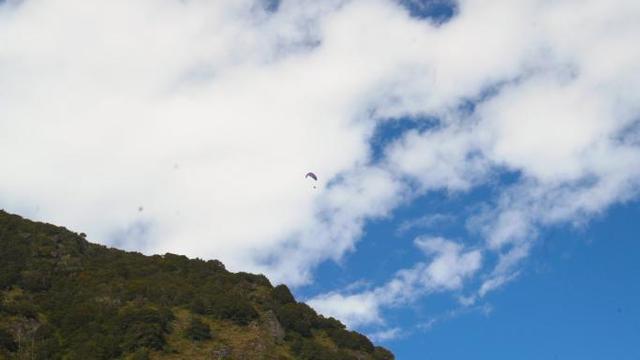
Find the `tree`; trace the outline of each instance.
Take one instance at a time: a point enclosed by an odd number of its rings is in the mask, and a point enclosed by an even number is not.
[[[307,305],[303,303],[290,303],[282,306],[277,309],[276,314],[283,327],[287,330],[294,331],[305,337],[311,336],[311,329],[315,324],[317,317],[317,315],[315,311]]]

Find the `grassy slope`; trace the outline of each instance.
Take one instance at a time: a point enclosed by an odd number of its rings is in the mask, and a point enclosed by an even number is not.
[[[263,275],[227,272],[220,262],[186,258],[178,255],[146,256],[89,243],[83,236],[52,225],[34,222],[0,211],[0,359],[275,359],[362,359],[393,359],[393,355],[383,348],[374,347],[365,336],[347,330],[337,320],[320,316],[309,307],[294,300],[286,286],[273,287]]]

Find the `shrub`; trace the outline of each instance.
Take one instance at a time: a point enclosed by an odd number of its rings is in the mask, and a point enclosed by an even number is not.
[[[295,359],[304,360],[351,360],[347,358],[338,358],[336,353],[322,345],[309,339],[298,337],[296,337],[293,342],[292,351],[297,355]]]
[[[393,354],[388,350],[382,347],[377,346],[374,350],[373,355],[373,359],[376,360],[394,360],[395,358]]]
[[[257,319],[259,315],[248,300],[239,295],[235,295],[232,293],[223,293],[211,299],[211,301],[207,308],[207,313],[211,314],[220,319],[230,320],[240,325],[248,325],[252,320]]]
[[[374,347],[370,340],[363,335],[356,332],[342,329],[336,329],[332,330],[328,330],[327,332],[329,336],[334,342],[338,347],[343,348],[364,351],[368,353],[372,353],[374,351]]]
[[[186,330],[185,334],[187,338],[196,341],[200,341],[207,340],[212,338],[210,329],[209,325],[203,322],[197,318],[192,318],[190,323]]]
[[[10,352],[15,352],[18,348],[17,344],[13,338],[13,337],[7,330],[0,328],[0,349],[4,349]]]
[[[239,272],[235,274],[235,277],[244,281],[248,283],[253,284],[264,286],[271,286],[271,284],[267,278],[263,275],[259,274],[252,274],[244,272]]]
[[[317,315],[314,310],[304,303],[290,303],[282,306],[277,309],[276,314],[282,326],[287,330],[294,331],[303,336],[311,336],[311,329],[315,324],[317,317]]]
[[[120,310],[119,319],[120,328],[124,331],[123,348],[127,351],[131,351],[143,347],[151,349],[160,350],[166,344],[164,334],[169,332],[169,326],[170,322],[173,318],[173,314],[169,311],[165,309],[157,309],[148,305],[129,305]]]
[[[296,302],[293,296],[290,291],[286,285],[281,284],[272,289],[272,295],[274,299],[277,304],[282,305],[288,304]]]
[[[145,348],[140,348],[134,352],[128,359],[133,360],[149,360],[149,351]]]
[[[36,292],[48,290],[51,285],[50,275],[50,270],[46,268],[41,271],[35,271],[31,270],[27,271],[23,271],[21,274],[21,285],[27,290]]]
[[[317,320],[319,329],[345,329],[345,325],[343,324],[339,321],[332,317],[327,318],[321,315],[320,315]]]

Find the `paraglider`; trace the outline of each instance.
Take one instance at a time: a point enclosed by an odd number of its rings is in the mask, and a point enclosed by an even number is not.
[[[318,179],[316,175],[312,172],[308,172],[305,176],[305,180],[306,178],[310,178],[314,180],[315,181],[319,180]],[[314,185],[313,188],[316,189],[316,185]]]

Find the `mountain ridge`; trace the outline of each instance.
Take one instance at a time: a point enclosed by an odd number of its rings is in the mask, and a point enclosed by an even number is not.
[[[320,315],[306,304],[296,301],[286,285],[273,286],[264,275],[228,272],[220,261],[195,259],[173,254],[147,256],[88,242],[83,234],[74,233],[63,227],[29,220],[0,210],[0,334],[0,359],[210,359],[391,360],[395,357],[386,349],[373,345],[366,336],[349,330],[338,320]]]

